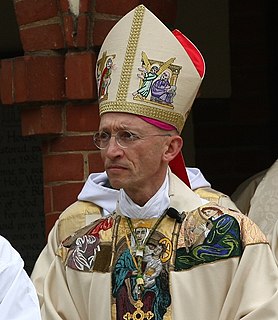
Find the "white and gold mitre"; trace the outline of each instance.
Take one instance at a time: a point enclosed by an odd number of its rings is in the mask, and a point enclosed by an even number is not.
[[[151,12],[144,5],[140,5],[123,17],[111,30],[104,41],[99,54],[96,69],[96,75],[98,88],[99,106],[100,115],[109,112],[122,112],[135,114],[158,120],[174,126],[181,132],[199,88],[204,75],[205,66],[203,58],[197,48],[180,32],[176,30],[172,32]]]

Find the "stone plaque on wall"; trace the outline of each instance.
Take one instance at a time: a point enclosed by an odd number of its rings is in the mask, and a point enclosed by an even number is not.
[[[24,260],[26,271],[30,274],[36,259],[45,244],[43,194],[42,159],[40,141],[36,137],[21,137],[20,114],[18,108],[11,106],[0,106],[0,234],[7,238],[18,251]]]

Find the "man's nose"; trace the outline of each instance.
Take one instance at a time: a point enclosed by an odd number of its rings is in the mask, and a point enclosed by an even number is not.
[[[110,139],[107,146],[106,151],[107,156],[114,156],[122,153],[122,149],[119,145],[116,139],[116,136],[112,135]]]

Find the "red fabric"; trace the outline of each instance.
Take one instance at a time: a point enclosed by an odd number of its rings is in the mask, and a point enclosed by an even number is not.
[[[172,33],[177,39],[181,44],[189,56],[197,70],[201,78],[204,76],[205,68],[204,60],[200,52],[190,40],[182,34],[179,30],[175,29]],[[169,164],[172,172],[176,175],[190,188],[191,188],[189,179],[187,174],[185,162],[181,151]],[[167,130],[172,130],[171,126],[167,124],[160,121],[145,117],[139,116],[144,120],[162,129]]]
[[[176,128],[172,125],[166,123],[159,120],[158,120],[151,118],[139,115],[137,116],[139,117],[143,120],[163,130],[168,131],[175,130]]]
[[[179,30],[174,30],[173,33],[174,35],[181,44],[188,54],[196,68],[201,78],[204,76],[205,68],[205,66],[203,58],[199,51],[190,40],[183,35]],[[169,165],[173,173],[179,177],[187,186],[191,188],[189,179],[186,171],[186,167],[182,152],[180,152],[170,163]]]
[[[203,78],[205,71],[205,65],[204,60],[201,54],[197,48],[195,46],[186,36],[182,34],[179,30],[176,29],[172,32],[173,34],[181,44],[191,59],[197,70],[201,78]]]
[[[170,167],[172,172],[176,175],[190,188],[191,188],[190,182],[186,171],[186,167],[182,153],[181,151],[169,164]]]

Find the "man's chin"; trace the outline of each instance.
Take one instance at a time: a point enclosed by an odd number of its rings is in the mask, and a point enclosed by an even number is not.
[[[127,185],[128,179],[125,171],[121,172],[111,171],[109,171],[107,172],[110,184],[114,189],[119,189],[123,188]]]
[[[108,176],[110,184],[111,185],[113,189],[119,189],[123,188],[125,184],[122,177],[117,176],[117,177],[113,175],[110,175]]]
[[[109,180],[110,184],[112,188],[118,190],[122,188],[124,188],[125,185],[120,181],[116,180],[118,181],[111,180],[113,181]]]

